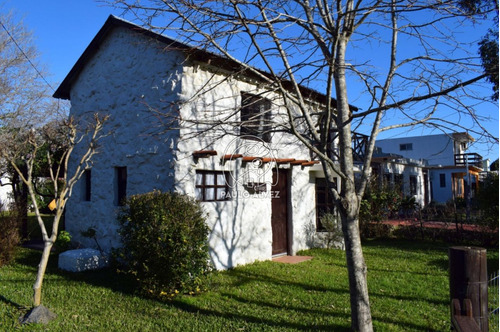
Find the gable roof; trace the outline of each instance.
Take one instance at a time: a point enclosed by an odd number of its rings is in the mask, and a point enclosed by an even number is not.
[[[70,71],[52,96],[56,98],[69,100],[72,86],[87,63],[98,50],[100,46],[114,28],[119,27],[123,27],[136,32],[153,39],[166,44],[168,48],[182,51],[191,59],[206,63],[212,66],[224,69],[233,72],[240,72],[250,78],[261,80],[262,78],[254,72],[247,69],[242,65],[235,61],[199,48],[193,47],[139,26],[110,14],[104,24],[82,54]],[[301,92],[306,96],[320,103],[325,104],[327,99],[325,95],[304,86],[300,86]],[[282,84],[287,90],[292,88],[291,82],[283,79]],[[254,68],[253,69],[263,76],[271,77],[270,73]],[[332,105],[336,108],[336,100],[331,97]],[[351,111],[358,111],[357,107],[350,105]]]

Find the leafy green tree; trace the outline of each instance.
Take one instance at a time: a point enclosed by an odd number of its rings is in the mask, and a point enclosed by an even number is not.
[[[499,175],[496,173],[490,172],[484,180],[480,182],[480,186],[479,191],[476,198],[479,204],[479,208],[482,212],[481,219],[482,223],[493,229],[498,228],[499,224]]]
[[[499,9],[497,0],[460,0],[459,5],[465,12],[473,18],[479,15],[483,15],[493,10],[497,11],[493,18],[493,27],[489,29],[488,33],[484,36],[478,44],[479,46],[479,54],[481,58],[483,68],[487,76],[488,81],[492,84],[494,93],[492,97],[493,99],[498,101],[499,95],[499,48],[498,35],[499,37],[498,27]]]

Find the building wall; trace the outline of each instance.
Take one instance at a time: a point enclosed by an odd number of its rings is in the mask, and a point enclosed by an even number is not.
[[[12,202],[13,201],[12,196],[12,186],[10,185],[2,185],[4,186],[0,186],[0,202],[2,205],[2,209],[5,210],[9,210],[9,206]],[[1,178],[0,180],[2,184],[6,183],[10,183],[10,180],[7,178]]]
[[[70,115],[79,120],[82,125],[92,121],[92,115],[96,112],[110,116],[102,132],[106,137],[99,141],[101,147],[99,153],[94,156],[92,164],[92,176],[91,201],[84,201],[82,193],[85,181],[80,181],[75,189],[73,197],[69,200],[66,215],[66,227],[76,241],[81,241],[84,245],[93,246],[93,240],[82,237],[80,232],[91,227],[96,229],[100,245],[106,250],[118,244],[116,215],[120,207],[114,202],[116,188],[115,167],[127,167],[127,195],[151,191],[155,189],[168,190],[173,188],[173,167],[175,160],[172,151],[176,144],[176,131],[171,131],[157,136],[160,123],[146,105],[164,112],[169,102],[175,100],[180,90],[181,56],[173,52],[168,57],[164,56],[161,45],[156,46],[138,34],[134,34],[122,27],[112,31],[110,37],[104,41],[99,50],[88,63],[75,82],[71,90],[71,108]],[[77,158],[85,144],[81,144],[73,155],[70,170],[76,166]]]
[[[249,163],[243,163],[240,158],[233,161],[220,162],[224,155],[239,154],[277,159],[283,158],[310,159],[309,152],[294,137],[280,133],[274,133],[270,143],[254,140],[241,139],[236,126],[225,124],[240,121],[238,110],[241,104],[241,92],[247,92],[267,98],[272,101],[272,118],[276,123],[286,118],[278,96],[266,92],[253,83],[229,77],[226,73],[201,65],[187,63],[183,71],[180,111],[184,120],[176,152],[175,179],[176,190],[194,196],[195,192],[195,175],[197,170],[214,170],[230,172],[232,179],[232,199],[228,201],[202,203],[208,214],[208,223],[212,230],[209,240],[210,244],[212,261],[217,268],[226,268],[259,260],[271,259],[272,253],[272,230],[271,226],[273,185],[272,170],[275,166],[274,162],[260,167],[261,177],[254,181],[266,183],[266,193],[254,193],[243,186],[249,179],[257,176]],[[278,167],[278,172],[288,172],[288,231],[289,255],[308,247],[311,242],[307,241],[309,226],[315,223],[315,209],[314,182],[310,181],[309,167],[283,165]],[[218,155],[207,158],[194,159],[192,153],[198,150],[215,150]],[[212,123],[221,120],[221,125],[201,135],[196,134],[204,131],[203,120]]]
[[[445,203],[453,198],[452,185],[452,174],[455,170],[447,169],[437,169],[433,170],[430,170],[430,178],[432,185],[432,200],[439,203]],[[444,178],[444,184],[440,180],[441,176],[445,177]]]
[[[406,158],[417,159],[423,159],[427,160],[429,165],[454,165],[454,142],[448,135],[444,134],[438,135],[429,135],[423,136],[376,140],[376,146],[382,148],[382,151],[386,153],[393,153],[401,155]],[[412,150],[400,150],[402,144],[412,144]]]

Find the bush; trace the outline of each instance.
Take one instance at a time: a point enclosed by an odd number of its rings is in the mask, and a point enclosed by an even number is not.
[[[124,265],[124,272],[134,277],[138,283],[139,288],[143,293],[155,297],[173,297],[179,293],[187,293],[192,294],[203,290],[205,276],[210,270],[208,248],[208,236],[209,230],[205,222],[205,216],[199,203],[187,196],[174,193],[162,193],[158,191],[133,196],[128,199],[118,219],[120,226],[119,232],[123,244],[122,248],[114,252],[117,261]]]
[[[498,174],[493,173],[489,173],[487,177],[480,184],[480,188],[479,192],[477,196],[478,205],[481,212],[480,223],[481,224],[490,228],[491,229],[498,229],[499,213],[499,178]]]
[[[365,222],[382,221],[388,219],[393,218],[397,215],[401,205],[401,193],[396,189],[385,186],[381,187],[371,184],[364,196],[360,208],[360,221]]]
[[[68,250],[71,246],[71,234],[65,230],[61,230],[58,234],[57,239],[55,243],[56,249],[60,252],[62,252]]]
[[[0,266],[7,264],[14,258],[15,252],[18,245],[20,241],[19,226],[19,218],[15,212],[11,211],[12,212],[2,213],[0,217]]]
[[[334,214],[330,213],[325,213],[320,219],[321,224],[322,224],[326,231],[326,242],[327,248],[332,248],[338,243],[342,243],[343,239],[343,234],[340,225],[340,221],[338,216]]]

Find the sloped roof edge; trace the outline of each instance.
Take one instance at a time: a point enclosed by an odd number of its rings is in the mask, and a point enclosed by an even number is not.
[[[78,76],[83,68],[98,49],[101,44],[105,39],[111,30],[116,27],[124,27],[133,30],[135,30],[146,35],[157,39],[160,38],[165,42],[181,48],[189,48],[183,44],[138,26],[130,22],[110,14],[101,28],[84,51],[57,89],[53,95],[53,97],[61,99],[71,99],[69,94],[73,82]]]
[[[59,86],[53,95],[54,98],[70,100],[70,92],[73,82],[75,81],[86,64],[94,54],[112,29],[116,27],[124,27],[142,34],[166,44],[171,48],[175,48],[189,53],[190,56],[199,61],[231,71],[241,71],[253,78],[259,79],[258,75],[245,71],[241,64],[234,61],[204,50],[196,48],[141,27],[133,23],[113,15],[110,15],[64,79]],[[307,87],[300,86],[302,92],[311,98],[324,104],[327,97],[323,94]],[[290,81],[284,80],[282,82],[285,88],[290,88]],[[264,71],[255,69],[261,74],[265,76],[270,76],[270,74]],[[357,107],[350,105],[352,111],[358,110]],[[336,100],[331,97],[334,107],[336,106]]]

